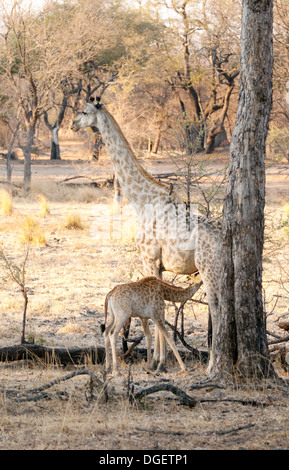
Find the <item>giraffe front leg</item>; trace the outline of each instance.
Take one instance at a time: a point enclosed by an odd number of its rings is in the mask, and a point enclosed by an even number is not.
[[[146,318],[141,318],[142,323],[144,331],[144,333],[146,337],[147,345],[147,361],[148,367],[150,370],[151,366],[151,352],[152,340],[152,336],[148,323],[148,319]]]
[[[159,344],[159,331],[155,324],[155,330],[154,347],[153,356],[149,364],[149,368],[154,371],[157,367],[159,362],[160,349]]]
[[[159,358],[158,365],[156,371],[156,373],[165,372],[167,372],[166,365],[166,343],[165,338],[162,331],[158,328],[160,327],[156,327],[157,333],[158,331],[159,341]]]
[[[155,333],[154,352],[150,367],[151,370],[155,370],[158,372],[166,372],[166,343],[163,334],[157,326],[156,324],[155,326]]]

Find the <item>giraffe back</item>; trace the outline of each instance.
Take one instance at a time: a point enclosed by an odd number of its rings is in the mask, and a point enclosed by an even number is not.
[[[124,296],[126,299],[130,298],[132,302],[138,300],[151,302],[153,300],[157,298],[164,300],[175,302],[184,302],[194,295],[194,293],[198,290],[202,283],[203,282],[184,288],[176,286],[152,276],[148,276],[138,281],[119,285],[115,287],[107,294],[105,302],[105,315],[107,314],[108,302],[110,297],[118,298],[119,302]]]

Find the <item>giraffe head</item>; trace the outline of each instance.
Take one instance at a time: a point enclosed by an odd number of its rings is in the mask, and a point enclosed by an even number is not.
[[[103,107],[104,105],[100,103],[100,99],[98,99],[94,103],[94,98],[90,98],[90,102],[86,104],[82,112],[81,111],[75,119],[71,127],[71,129],[75,132],[82,128],[85,128],[93,126],[97,127],[97,111]]]

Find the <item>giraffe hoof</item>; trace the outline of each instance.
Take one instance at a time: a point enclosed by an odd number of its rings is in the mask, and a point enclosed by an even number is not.
[[[156,370],[156,374],[163,373],[167,373],[167,370],[164,364],[160,364],[157,368]]]
[[[148,370],[153,371],[157,369],[157,362],[155,361],[153,361],[147,366]]]

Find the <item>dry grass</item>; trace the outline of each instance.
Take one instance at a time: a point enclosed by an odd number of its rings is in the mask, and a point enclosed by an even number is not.
[[[39,246],[46,246],[46,243],[47,245],[45,233],[36,218],[30,216],[26,216],[22,225],[21,230],[21,236],[20,238],[23,243],[28,244]]]
[[[7,216],[8,216],[12,215],[13,211],[13,207],[12,198],[11,194],[5,189],[1,189],[0,192],[0,214]]]
[[[235,450],[242,449],[258,450],[289,449],[288,418],[289,412],[287,400],[277,387],[265,386],[262,390],[241,388],[224,390],[214,389],[190,390],[190,384],[198,382],[205,375],[202,367],[197,368],[189,377],[178,376],[176,372],[177,368],[170,364],[171,371],[164,377],[191,395],[200,400],[205,398],[212,401],[202,403],[191,409],[180,405],[171,395],[164,393],[153,395],[138,403],[130,404],[127,399],[127,367],[122,369],[123,377],[111,379],[108,385],[108,403],[104,402],[100,395],[100,389],[95,387],[91,390],[88,376],[80,376],[48,389],[51,398],[37,402],[18,403],[0,394],[1,437],[0,449],[93,450],[154,450],[158,453],[159,449],[172,451],[183,450]],[[29,369],[25,366],[11,370],[2,368],[1,375],[2,381],[8,389],[18,389],[22,393],[29,388],[40,386],[71,372],[71,368],[63,371],[58,367],[36,365]],[[132,370],[132,380],[139,387],[146,387],[160,382],[160,378],[144,373],[144,364],[134,364]],[[90,366],[90,370],[102,380],[102,366]],[[253,406],[241,404],[241,400],[250,400],[268,406]],[[56,392],[66,392],[67,396],[61,400],[56,396]],[[236,399],[235,404],[225,400],[226,397]]]
[[[274,384],[264,383],[263,387],[243,388],[239,383],[225,389],[211,388],[190,391],[190,386],[206,377],[205,367],[196,361],[187,362],[191,372],[186,376],[178,375],[178,364],[171,360],[168,365],[168,373],[160,376],[147,372],[145,362],[134,362],[131,371],[135,387],[147,387],[167,380],[199,399],[207,398],[214,401],[201,403],[192,409],[182,406],[168,393],[161,393],[133,405],[128,403],[127,394],[128,364],[121,362],[122,377],[111,378],[108,385],[109,401],[105,404],[99,397],[99,389],[94,388],[91,395],[90,380],[84,376],[74,378],[48,389],[51,398],[33,402],[18,402],[6,396],[3,390],[15,389],[20,393],[65,375],[79,366],[67,368],[39,363],[19,365],[0,364],[0,449],[108,449],[166,450],[209,449],[213,450],[289,448],[289,432],[288,427],[289,409],[287,392]],[[35,182],[32,194],[26,195],[20,191],[13,195],[13,211],[10,217],[0,215],[0,243],[9,255],[16,260],[23,259],[23,243],[21,239],[24,217],[30,217],[27,234],[34,232],[35,222],[47,242],[43,245],[32,242],[26,275],[29,300],[26,335],[51,347],[85,347],[97,344],[103,347],[103,338],[100,333],[100,325],[103,321],[104,297],[118,283],[139,279],[142,275],[142,265],[133,242],[136,222],[128,213],[123,237],[117,240],[92,238],[90,230],[95,220],[93,209],[96,203],[112,203],[112,190],[92,188],[81,191],[50,182],[42,183]],[[22,296],[9,282],[2,283],[3,267],[0,263],[0,345],[5,346],[19,344],[22,324]],[[188,302],[185,309],[185,334],[189,344],[200,349],[207,349],[207,306]],[[280,267],[272,250],[269,261],[265,263],[266,298],[270,300],[269,310],[275,301],[273,294],[287,295],[277,282],[280,276]],[[280,298],[274,311],[268,318],[267,330],[280,334],[277,323],[279,313],[288,312],[288,300]],[[288,210],[276,198],[269,208],[274,214],[275,226]],[[69,230],[63,228],[70,213],[79,215],[83,229]],[[249,398],[268,405],[261,407],[219,400],[227,397],[237,399]],[[39,203],[35,198],[38,193],[45,196],[50,215],[40,219]],[[136,338],[142,331],[141,325],[134,319],[131,334]],[[89,368],[102,380],[102,366],[88,364]],[[174,307],[168,306],[167,317],[172,324],[175,316]],[[281,377],[287,379],[287,375],[276,362],[276,369]],[[63,390],[70,395],[61,401],[56,393]],[[288,243],[279,248],[284,254],[288,253]],[[175,281],[181,284],[188,282],[184,276]],[[164,279],[170,279],[174,276],[166,274]]]
[[[84,228],[80,215],[76,213],[71,213],[67,215],[64,227],[69,230],[83,230]]]
[[[85,332],[85,330],[78,324],[73,322],[69,322],[67,323],[57,331],[57,334],[84,334]]]
[[[37,180],[32,181],[30,196],[30,198],[36,197],[40,194],[45,197],[47,201],[54,202],[65,202],[88,203],[92,203],[96,201],[101,197],[105,195],[106,191],[93,187],[87,187],[87,186],[75,188],[64,184],[60,184],[52,180],[47,181]]]
[[[40,206],[40,217],[45,217],[50,214],[50,210],[46,196],[39,194],[37,197],[37,201],[39,202]]]

